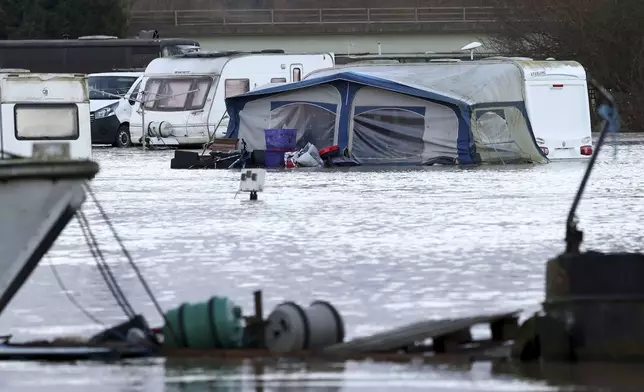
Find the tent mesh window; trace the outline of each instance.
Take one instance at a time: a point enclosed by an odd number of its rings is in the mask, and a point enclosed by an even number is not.
[[[425,120],[424,116],[409,110],[398,108],[382,108],[364,112],[354,117],[352,150],[352,154],[358,159],[391,160],[416,160],[421,157],[425,147],[423,139],[425,128]]]

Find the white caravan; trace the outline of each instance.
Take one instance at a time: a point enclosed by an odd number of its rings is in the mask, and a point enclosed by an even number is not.
[[[525,102],[527,111],[537,143],[550,160],[588,158],[593,154],[592,130],[589,91],[585,69],[581,64],[573,61],[538,61],[525,60],[516,62],[522,70],[525,84]]]
[[[191,146],[202,145],[210,140],[213,134],[219,138],[224,137],[227,129],[225,98],[247,92],[257,87],[270,83],[282,83],[300,81],[306,74],[315,70],[334,66],[334,56],[329,53],[285,53],[281,51],[263,51],[261,52],[196,52],[177,56],[155,59],[148,65],[143,76],[144,94],[140,94],[139,98],[146,102],[142,110],[140,102],[134,103],[130,124],[130,130],[133,144],[141,144],[143,131],[142,121],[145,121],[145,135],[150,144],[166,146]]]
[[[118,147],[126,147],[130,145],[129,121],[131,113],[131,105],[127,100],[137,81],[142,76],[144,72],[109,72],[105,73],[88,74],[89,95],[90,99],[91,135],[93,144],[108,144]],[[120,99],[114,96],[126,97],[126,99]]]
[[[9,69],[0,69],[0,158],[7,159],[18,157],[32,158],[45,157],[56,157],[64,159],[90,159],[92,150],[91,139],[89,101],[86,75],[74,74],[56,74],[32,73],[27,70]]]
[[[521,79],[524,99],[522,103],[526,110],[535,140],[548,159],[553,160],[589,158],[593,152],[591,116],[589,95],[586,72],[582,65],[574,61],[557,61],[553,60],[537,61],[527,58],[493,57],[475,61],[451,59],[435,59],[421,65],[426,66],[446,67],[454,64],[487,63],[514,64],[519,70],[516,77]],[[378,64],[358,64],[350,63],[334,67],[337,68],[355,69],[358,73],[360,67],[378,66]],[[318,70],[307,75],[306,80],[336,72],[332,70]],[[400,69],[416,66],[414,64],[398,64],[390,66]],[[408,72],[414,72],[412,67]],[[496,88],[491,85],[487,88]]]

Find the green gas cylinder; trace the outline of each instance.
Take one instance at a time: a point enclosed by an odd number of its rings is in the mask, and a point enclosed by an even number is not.
[[[233,301],[226,297],[213,296],[209,300],[195,303],[184,303],[177,307],[166,312],[165,317],[167,321],[163,328],[164,340],[164,347],[171,348],[182,348],[205,349],[219,348],[224,349],[242,347],[243,328],[242,313],[241,308],[235,305]]]

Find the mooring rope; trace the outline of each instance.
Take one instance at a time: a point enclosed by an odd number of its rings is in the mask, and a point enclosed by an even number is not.
[[[124,313],[126,317],[131,318],[135,316],[135,311],[125,296],[105,259],[92,232],[83,210],[79,210],[76,215],[80,225],[86,242],[101,274],[111,293]]]
[[[124,245],[120,237],[116,231],[112,223],[92,189],[87,185],[85,185],[87,192],[91,197],[98,209],[103,219],[112,233],[128,262],[134,271],[147,294],[161,317],[164,321],[170,332],[175,340],[176,342],[177,335],[168,321],[159,303],[147,282],[127,249]]]

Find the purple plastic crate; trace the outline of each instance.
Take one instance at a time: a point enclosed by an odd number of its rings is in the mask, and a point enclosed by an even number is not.
[[[284,158],[285,151],[265,151],[265,167],[270,168],[285,167]]]
[[[297,141],[297,129],[265,129],[266,151],[292,151],[296,149]]]

